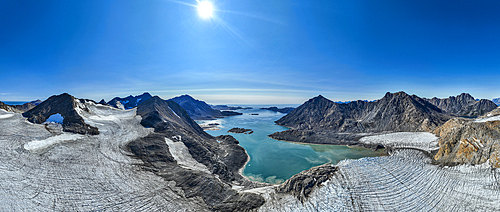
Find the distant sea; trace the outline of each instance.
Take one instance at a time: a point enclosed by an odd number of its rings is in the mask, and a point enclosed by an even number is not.
[[[292,176],[304,170],[327,163],[336,164],[338,161],[346,159],[357,159],[365,157],[374,157],[384,155],[381,151],[372,151],[368,149],[356,147],[350,147],[339,145],[328,145],[306,144],[295,143],[275,140],[267,136],[275,132],[287,130],[288,128],[276,125],[274,122],[286,114],[258,109],[265,106],[249,105],[255,109],[247,110],[239,110],[243,115],[234,116],[208,121],[198,121],[199,124],[206,123],[218,123],[221,130],[206,132],[214,136],[223,135],[231,135],[239,141],[241,146],[245,148],[250,157],[250,160],[242,173],[251,180],[275,184],[280,183],[288,179]],[[242,134],[228,133],[227,131],[234,127],[238,127],[254,130],[253,134]]]
[[[21,105],[29,102],[25,102],[13,101],[1,101],[8,105]]]

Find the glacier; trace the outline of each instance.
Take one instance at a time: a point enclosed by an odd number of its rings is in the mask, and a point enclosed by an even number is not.
[[[153,128],[144,128],[140,123],[141,117],[136,115],[136,109],[123,110],[90,102],[78,103],[77,111],[84,119],[86,123],[99,128],[100,134],[92,136],[67,133],[56,135],[47,130],[45,125],[28,123],[22,115],[0,111],[0,211],[94,211],[98,210],[123,211],[208,211],[208,207],[201,198],[187,198],[182,189],[173,181],[168,181],[142,167],[143,162],[135,157],[126,147],[130,141],[146,136],[153,132]],[[243,185],[235,185],[239,192],[255,193],[263,196],[266,201],[257,211],[500,211],[500,171],[487,165],[462,165],[450,167],[434,164],[425,152],[435,150],[437,136],[425,133],[394,133],[365,137],[360,143],[380,143],[393,149],[389,156],[364,158],[355,160],[344,160],[337,164],[338,169],[330,179],[314,190],[306,201],[302,202],[290,194],[276,192],[275,187],[270,185],[258,188],[248,188]],[[207,172],[206,167],[196,162],[186,149],[182,142],[176,142],[177,138],[164,140],[178,163],[184,167]]]

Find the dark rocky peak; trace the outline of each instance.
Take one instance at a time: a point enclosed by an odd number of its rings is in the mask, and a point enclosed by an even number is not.
[[[100,99],[102,100],[97,103],[104,105],[108,105],[104,99]]]
[[[152,97],[148,92],[143,93],[143,94],[136,96],[129,95],[129,96],[124,98],[116,97],[111,100],[106,104],[108,104],[116,108],[125,109],[130,109],[136,107],[140,104],[149,99]]]
[[[190,96],[186,94],[186,95],[179,96],[171,99],[170,100],[175,102],[181,106],[187,113],[192,119],[199,120],[207,120],[219,118],[223,117],[221,111],[213,109],[213,108],[209,106],[206,102],[199,100],[197,100]]]
[[[474,97],[473,97],[468,93],[463,93],[457,96],[456,97],[457,100],[459,101],[474,102],[476,101]],[[453,98],[451,95],[450,98]]]
[[[463,93],[457,96],[451,96],[447,98],[443,99],[437,98],[435,97],[431,99],[425,99],[430,103],[441,109],[443,111],[451,115],[456,116],[467,116],[474,117],[486,114],[488,112],[496,108],[495,103],[489,100],[480,100],[478,101],[468,93]]]
[[[440,109],[422,99],[415,95],[411,96],[403,92],[391,93],[387,92],[383,98],[374,102],[358,101],[354,101],[349,103],[339,104],[333,102],[321,96],[316,97],[308,101],[277,121],[277,124],[289,127],[298,130],[305,130],[339,132],[372,132],[395,131],[422,131],[431,129],[448,120],[448,117],[441,113]]]
[[[201,136],[208,136],[200,126],[190,118],[186,111],[180,106],[176,102],[168,100],[164,100],[157,96],[155,96],[140,104],[137,108],[137,114],[143,118],[141,124],[146,127],[151,127],[155,128],[155,131],[162,132],[166,130],[178,130],[183,129],[188,130]]]
[[[55,114],[60,114],[63,118],[63,130],[66,132],[71,132],[81,134],[86,134],[95,135],[99,134],[98,128],[90,126],[84,122],[83,118],[79,115],[75,109],[77,106],[77,101],[86,101],[84,100],[77,100],[72,96],[66,93],[59,95],[55,95],[50,97],[32,109],[22,114],[27,118],[27,120],[33,123],[40,124],[44,122],[51,116]]]

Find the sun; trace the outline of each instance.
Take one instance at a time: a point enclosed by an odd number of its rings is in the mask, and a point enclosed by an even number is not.
[[[213,14],[214,8],[212,3],[208,1],[198,1],[198,5],[197,7],[200,18],[201,17],[205,19],[214,17],[213,16]]]

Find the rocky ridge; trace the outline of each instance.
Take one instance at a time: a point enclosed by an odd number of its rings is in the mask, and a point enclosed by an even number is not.
[[[237,140],[230,136],[220,136],[215,138],[204,132],[202,128],[198,126],[182,107],[172,100],[164,100],[155,96],[137,107],[137,114],[143,118],[141,124],[146,127],[153,127],[155,132],[148,136],[135,140],[128,145],[131,151],[145,163],[148,170],[168,180],[175,181],[184,191],[187,197],[200,197],[212,210],[223,211],[246,211],[258,207],[264,203],[264,199],[258,195],[250,193],[240,193],[232,189],[232,184],[243,185],[249,185],[253,184],[239,174],[240,170],[248,160],[248,156]],[[190,170],[180,167],[172,155],[169,146],[165,143],[165,139],[169,139],[175,142],[182,142],[187,148],[190,155],[199,163],[207,167],[209,173],[196,170]]]
[[[441,125],[451,118],[440,109],[421,98],[414,95],[409,95],[403,92],[396,93],[388,93],[381,99],[373,102],[359,101],[355,101],[344,104],[338,104],[320,96],[311,99],[280,119],[276,121],[276,124],[292,128],[290,130],[274,133],[269,136],[275,139],[289,141],[310,143],[333,144],[361,145],[356,141],[360,138],[369,134],[391,132],[423,132],[432,130]]]
[[[3,109],[9,112],[22,113],[32,109],[42,102],[41,100],[36,100],[31,102],[30,102],[22,104],[23,105],[8,105],[0,101],[0,109]]]
[[[458,116],[474,117],[481,116],[496,108],[498,106],[493,102],[486,99],[477,100],[473,98],[469,93],[463,93],[457,96],[450,96],[449,98],[441,99],[435,97],[431,99],[424,99],[434,105],[443,111],[451,115]]]
[[[140,104],[144,102],[152,97],[149,93],[146,92],[140,95],[136,96],[129,95],[131,96],[129,96],[124,98],[116,97],[109,101],[107,104],[120,109],[130,109],[136,107]],[[100,103],[104,101],[102,99]]]
[[[473,121],[455,117],[433,131],[439,137],[439,150],[434,157],[434,158],[438,163],[447,165],[470,164],[474,165],[478,164],[482,164],[488,161],[491,166],[495,168],[500,168],[500,119],[492,121]]]
[[[214,109],[204,101],[197,100],[192,97],[188,95],[184,95],[169,99],[180,105],[183,109],[187,111],[187,113],[192,119],[197,120],[210,120],[227,116],[242,115],[242,113],[231,111],[221,111]]]
[[[94,127],[87,124],[82,117],[78,114],[77,109],[81,109],[85,110],[87,108],[79,108],[77,103],[83,103],[88,100],[81,99],[77,99],[70,95],[66,93],[52,96],[46,100],[30,110],[22,114],[30,122],[38,124],[44,123],[50,116],[56,114],[60,114],[63,118],[63,131],[81,134],[98,135],[99,131],[97,127]]]

